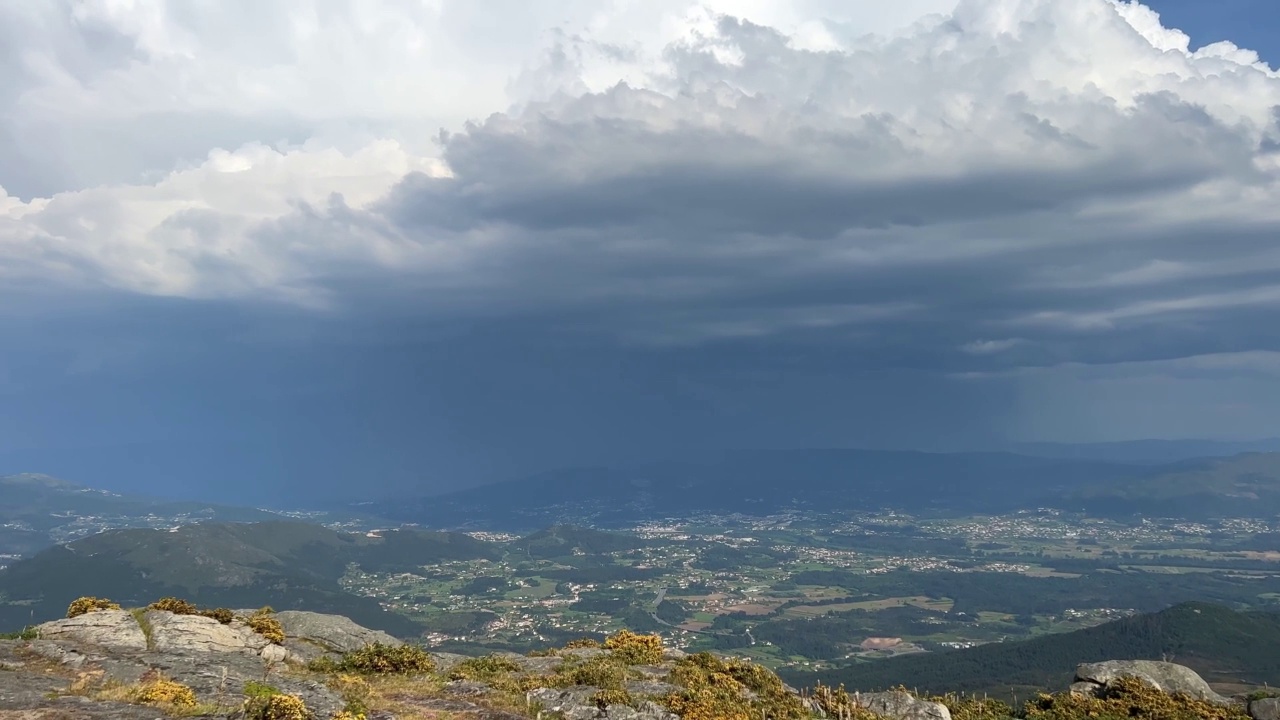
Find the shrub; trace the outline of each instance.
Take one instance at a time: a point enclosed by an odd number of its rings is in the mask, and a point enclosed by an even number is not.
[[[235,616],[234,612],[226,608],[217,608],[209,610],[201,610],[198,614],[215,620],[222,624],[229,624],[234,620]]]
[[[34,626],[26,626],[22,631],[11,633],[0,633],[0,639],[5,640],[33,640],[39,638],[39,630]]]
[[[630,705],[634,702],[632,697],[628,691],[624,689],[602,689],[595,693],[591,699],[600,710],[604,710],[611,705]]]
[[[189,708],[197,706],[196,697],[192,689],[180,683],[164,678],[158,678],[141,684],[132,695],[133,702],[149,705],[182,708]]]
[[[622,630],[607,638],[604,644],[605,648],[613,651],[614,656],[629,664],[657,664],[663,661],[663,648],[661,636],[655,635],[640,635],[627,630]]]
[[[242,692],[248,698],[259,698],[282,694],[280,690],[274,686],[268,684],[250,680],[245,683]]]
[[[72,618],[92,612],[107,610],[120,610],[122,606],[105,598],[100,598],[89,596],[77,598],[70,604],[67,611],[67,618]]]
[[[148,605],[149,610],[165,611],[180,615],[192,615],[199,614],[199,608],[185,599],[174,597],[165,597]]]
[[[276,617],[259,612],[244,619],[250,629],[275,644],[283,644],[286,638],[282,625]]]
[[[1153,720],[1246,720],[1250,717],[1242,706],[1222,706],[1200,700],[1181,693],[1168,694],[1137,678],[1119,678],[1106,686],[1099,697],[1062,693],[1052,695],[1042,694],[1026,703],[1023,710],[1027,720],[1073,720],[1084,717],[1100,720],[1124,719]]]
[[[565,649],[574,649],[597,648],[601,648],[601,644],[598,640],[587,637],[570,641],[565,645]]]
[[[551,678],[555,687],[567,687],[577,685],[584,685],[607,689],[622,689],[627,679],[627,667],[615,658],[600,656],[583,662],[566,666]]]
[[[705,652],[689,656],[678,661],[667,677],[668,682],[683,688],[683,692],[668,696],[663,702],[666,707],[686,719],[700,720],[714,718],[771,718],[775,720],[798,720],[809,716],[802,702],[788,691],[778,677],[767,669],[745,660],[725,660]],[[851,702],[842,707],[832,702],[828,714],[840,717],[848,715],[853,709]],[[852,715],[858,720],[869,717],[869,713],[864,716]]]
[[[280,694],[246,699],[243,710],[245,720],[310,720],[313,716],[302,699],[294,695]]]
[[[358,720],[365,717],[369,710],[368,705],[372,692],[369,684],[364,678],[349,674],[342,674],[331,680],[327,685],[343,698],[345,705],[342,713],[345,713],[343,720]]]
[[[449,680],[487,680],[497,675],[518,672],[522,669],[520,665],[510,658],[500,655],[493,654],[483,657],[470,658],[461,662],[450,671]]]
[[[419,647],[408,645],[394,646],[375,643],[344,655],[341,661],[335,664],[338,670],[368,674],[392,674],[431,673],[435,671],[435,662],[428,653]]]
[[[950,712],[953,720],[1004,720],[1014,717],[1015,713],[1012,707],[1002,701],[988,698],[982,698],[966,695],[947,694],[943,696],[930,698],[933,702],[938,702],[946,706]]]

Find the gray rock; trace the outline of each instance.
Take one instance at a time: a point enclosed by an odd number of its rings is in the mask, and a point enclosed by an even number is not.
[[[634,681],[626,684],[626,690],[634,697],[664,697],[668,695],[680,692],[682,688],[666,682],[649,680],[651,681]]]
[[[950,711],[940,703],[918,699],[909,693],[901,691],[889,691],[891,692],[867,693],[854,695],[855,702],[862,707],[876,714],[892,720],[951,720]]]
[[[137,621],[131,613],[121,610],[108,610],[87,613],[76,617],[48,622],[38,626],[40,639],[55,641],[69,641],[88,644],[115,650],[145,650],[147,646],[147,639]]]
[[[1218,694],[1196,673],[1187,667],[1172,663],[1146,660],[1117,660],[1081,665],[1076,669],[1076,683],[1087,682],[1105,686],[1122,677],[1135,677],[1166,693],[1181,692],[1198,699],[1219,704],[1230,704],[1229,700]]]
[[[268,644],[259,651],[259,656],[265,661],[269,663],[279,663],[294,659],[291,655],[288,649],[282,646],[273,644]]]
[[[165,611],[150,610],[144,616],[151,629],[152,648],[159,652],[199,652],[256,654],[269,643],[242,623],[225,625],[211,618],[195,615],[180,615]]]
[[[368,645],[378,643],[395,646],[403,645],[401,641],[384,632],[369,629],[357,624],[346,617],[302,611],[284,611],[274,614],[281,624],[286,636],[312,642],[330,651],[341,653],[357,650]]]
[[[1069,693],[1089,697],[1097,697],[1105,687],[1096,683],[1085,681],[1076,681],[1069,687]]]
[[[560,654],[565,657],[573,657],[581,659],[591,659],[608,653],[608,651],[601,648],[572,648],[563,650]]]
[[[1248,704],[1248,710],[1249,714],[1253,720],[1280,720],[1280,698],[1264,698],[1252,701]]]
[[[454,653],[431,653],[431,656],[435,663],[439,673],[446,674],[460,663],[468,659],[468,656]]]

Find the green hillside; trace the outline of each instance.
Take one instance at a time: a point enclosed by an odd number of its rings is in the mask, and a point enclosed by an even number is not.
[[[360,623],[401,635],[415,635],[420,628],[403,616],[383,611],[376,600],[347,593],[338,582],[351,563],[370,571],[400,572],[414,569],[417,565],[449,559],[495,558],[499,551],[495,546],[460,534],[404,530],[383,532],[380,537],[341,533],[311,523],[277,521],[252,524],[195,524],[172,530],[124,530],[104,532],[66,545],[49,548],[0,572],[0,627],[13,627],[61,616],[70,601],[82,595],[104,595],[126,604],[144,604],[157,597],[176,594],[206,606],[253,607],[269,604],[279,609],[305,609],[345,614]]]
[[[842,668],[818,672],[781,672],[792,685],[807,686],[819,680],[827,684],[844,684],[851,690],[867,691],[884,689],[904,683],[925,692],[966,692],[1026,698],[1033,689],[1060,689],[1071,682],[1071,672],[1077,664],[1118,658],[1168,660],[1191,667],[1211,682],[1280,685],[1280,612],[1240,612],[1205,603],[1185,603],[1160,612],[1129,617],[1092,628],[1017,642],[995,643],[968,649],[906,656],[878,661],[856,663]]]
[[[606,532],[570,525],[558,525],[533,533],[512,543],[509,547],[514,557],[527,557],[531,559],[551,559],[576,555],[598,556],[641,548],[649,544],[644,540],[634,536]]]

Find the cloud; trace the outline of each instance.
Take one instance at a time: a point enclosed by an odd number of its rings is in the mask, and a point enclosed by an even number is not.
[[[49,2],[0,8],[0,310],[16,317],[47,301],[174,304],[304,316],[318,335],[330,319],[354,337],[383,326],[468,339],[513,334],[535,347],[609,347],[627,357],[714,362],[745,377],[829,378],[854,371],[1010,378],[1027,368],[1119,367],[1280,351],[1273,315],[1280,300],[1280,74],[1229,42],[1197,48],[1141,3],[1106,0],[918,0],[893,4],[832,2],[501,2],[302,3]],[[81,373],[132,354],[86,354]],[[739,407],[718,389],[705,395]]]

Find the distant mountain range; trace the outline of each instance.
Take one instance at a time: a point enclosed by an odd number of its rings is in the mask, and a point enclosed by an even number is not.
[[[202,523],[169,530],[113,530],[47,549],[0,570],[0,627],[16,627],[61,616],[72,599],[87,594],[104,595],[124,604],[143,605],[159,597],[177,595],[206,606],[240,608],[270,604],[279,609],[304,609],[344,614],[358,622],[399,635],[415,635],[421,629],[401,615],[383,611],[377,600],[346,593],[338,582],[350,563],[369,571],[394,572],[413,570],[420,564],[455,559],[496,558],[499,548],[464,534],[391,530],[373,535],[338,532],[310,523],[278,521],[247,524]]]
[[[422,499],[402,499],[365,505],[362,509],[387,518],[442,527],[489,526],[528,529],[559,522],[587,522],[603,526],[664,517],[684,517],[700,513],[770,514],[790,509],[826,511],[892,509],[931,514],[996,513],[1035,507],[1053,507],[1113,516],[1140,514],[1200,518],[1219,516],[1272,516],[1280,513],[1280,453],[1257,453],[1190,460],[1155,466],[1093,460],[1034,457],[1009,453],[939,453],[849,450],[800,450],[730,454],[708,460],[569,469]]]
[[[872,662],[857,662],[840,669],[808,672],[782,670],[779,674],[792,684],[803,688],[819,680],[828,685],[845,684],[850,691],[870,691],[890,688],[904,682],[923,692],[961,692],[1027,699],[1034,690],[1064,687],[1071,682],[1070,670],[1078,663],[1103,661],[1113,658],[1167,660],[1191,667],[1207,680],[1221,684],[1280,685],[1280,613],[1265,611],[1242,612],[1207,603],[1184,603],[1159,612],[1128,617],[1087,629],[1014,642],[992,643],[968,649],[909,655]]]
[[[1015,453],[1040,457],[1156,465],[1200,458],[1225,457],[1246,453],[1271,453],[1280,452],[1280,437],[1247,441],[1222,441],[1191,439],[1179,440],[1143,440],[1101,443],[1081,443],[1077,444],[1042,442],[1015,443],[1002,449]]]
[[[199,521],[253,522],[280,518],[279,514],[257,509],[190,501],[173,501],[117,494],[80,485],[46,475],[27,473],[0,477],[0,553],[27,554],[54,544],[99,532],[104,529],[126,527],[168,526]]]

